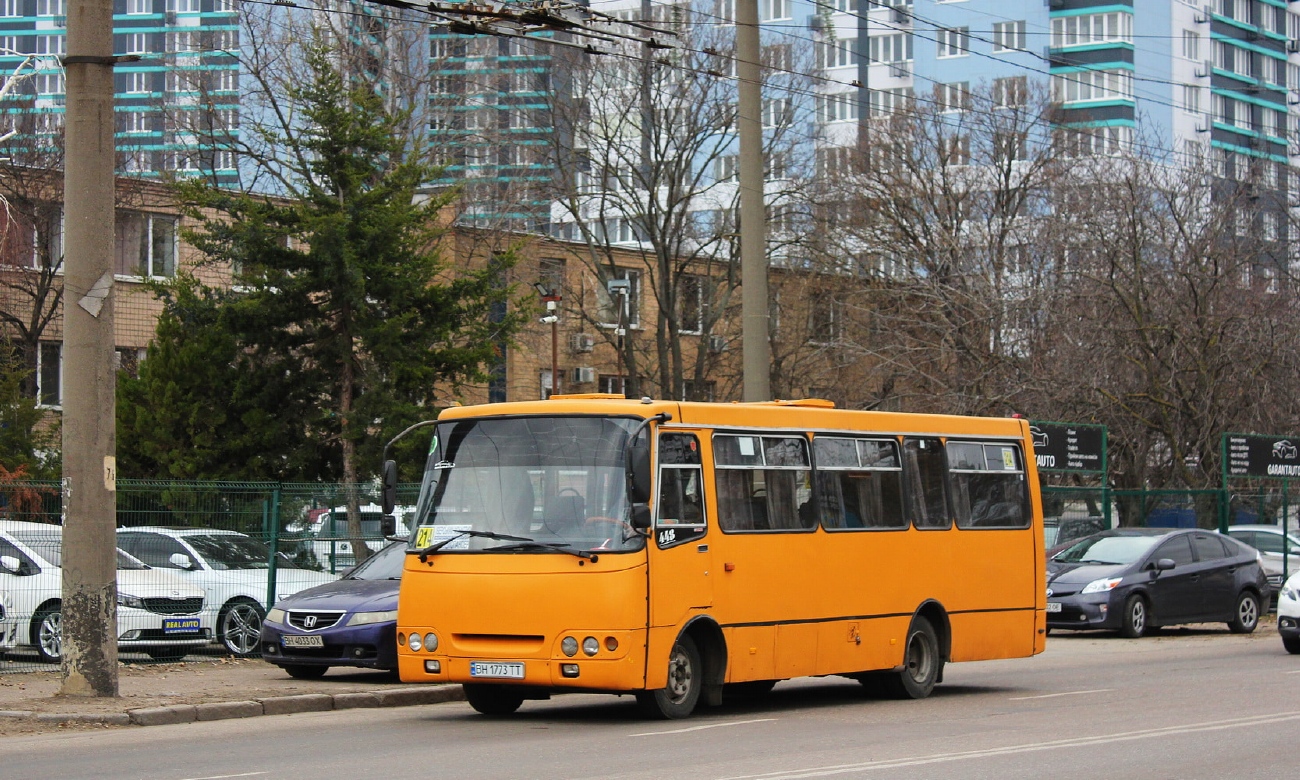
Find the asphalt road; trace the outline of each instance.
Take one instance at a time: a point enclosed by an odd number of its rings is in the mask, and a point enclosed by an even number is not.
[[[865,700],[855,682],[838,679],[783,682],[764,700],[702,710],[690,721],[641,721],[630,698],[580,695],[526,703],[515,717],[499,720],[484,719],[462,703],[389,710],[356,710],[157,727],[12,737],[0,742],[0,776],[8,780],[271,778],[326,780],[333,778],[557,778],[676,778],[708,780],[784,780],[796,778],[995,778],[999,780],[1089,778],[1195,779],[1298,778],[1296,743],[1300,722],[1300,658],[1286,654],[1270,625],[1252,637],[1180,630],[1141,640],[1061,634],[1051,636],[1047,652],[1037,658],[951,665],[935,695],[924,701]]]

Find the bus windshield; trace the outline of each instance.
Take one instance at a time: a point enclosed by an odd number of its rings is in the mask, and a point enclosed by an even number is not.
[[[429,451],[408,549],[425,549],[438,544],[437,553],[488,552],[529,554],[583,551],[624,552],[643,548],[645,539],[628,524],[629,507],[626,494],[625,453],[629,434],[640,421],[636,419],[590,416],[465,419],[439,424]]]

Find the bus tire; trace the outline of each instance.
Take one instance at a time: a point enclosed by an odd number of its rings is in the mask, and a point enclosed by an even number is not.
[[[928,619],[919,615],[914,617],[909,628],[904,650],[903,669],[881,679],[885,694],[894,699],[921,699],[929,696],[940,677],[943,663],[937,634]]]
[[[693,711],[700,697],[704,682],[704,669],[701,656],[693,639],[687,635],[682,635],[677,640],[670,653],[668,669],[668,684],[662,689],[639,692],[636,697],[641,710],[646,716],[659,719],[680,719],[688,717]]]
[[[503,717],[514,713],[521,706],[524,696],[509,686],[485,684],[466,683],[462,685],[466,699],[473,709],[482,714],[493,717]]]

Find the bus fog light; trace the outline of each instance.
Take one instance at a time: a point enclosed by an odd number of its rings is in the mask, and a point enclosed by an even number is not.
[[[561,664],[561,673],[564,678],[575,678],[579,677],[579,664],[569,664]]]
[[[422,649],[422,644],[420,635],[416,633],[412,633],[408,639],[408,647],[413,652],[418,652]]]
[[[614,636],[610,636],[605,638],[605,646],[607,650],[612,653],[616,651],[619,645],[617,640]]]
[[[435,633],[428,633],[424,635],[424,647],[427,652],[436,652],[438,645],[438,639]]]
[[[440,660],[426,660],[424,663],[424,669],[426,673],[435,674],[440,674]]]
[[[597,639],[589,636],[584,639],[582,643],[582,651],[588,656],[595,656],[599,650],[599,643]]]
[[[576,639],[572,637],[565,637],[561,643],[562,652],[569,657],[573,657],[578,651],[578,643]]]

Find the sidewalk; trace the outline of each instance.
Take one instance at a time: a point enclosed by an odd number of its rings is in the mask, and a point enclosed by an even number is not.
[[[119,697],[114,699],[59,696],[61,682],[59,671],[0,675],[0,735],[119,726],[142,726],[340,709],[420,705],[464,699],[460,686],[427,686],[403,684],[387,673],[344,668],[334,669],[318,680],[294,680],[279,668],[259,659],[197,658],[180,664],[128,664],[119,666]]]

